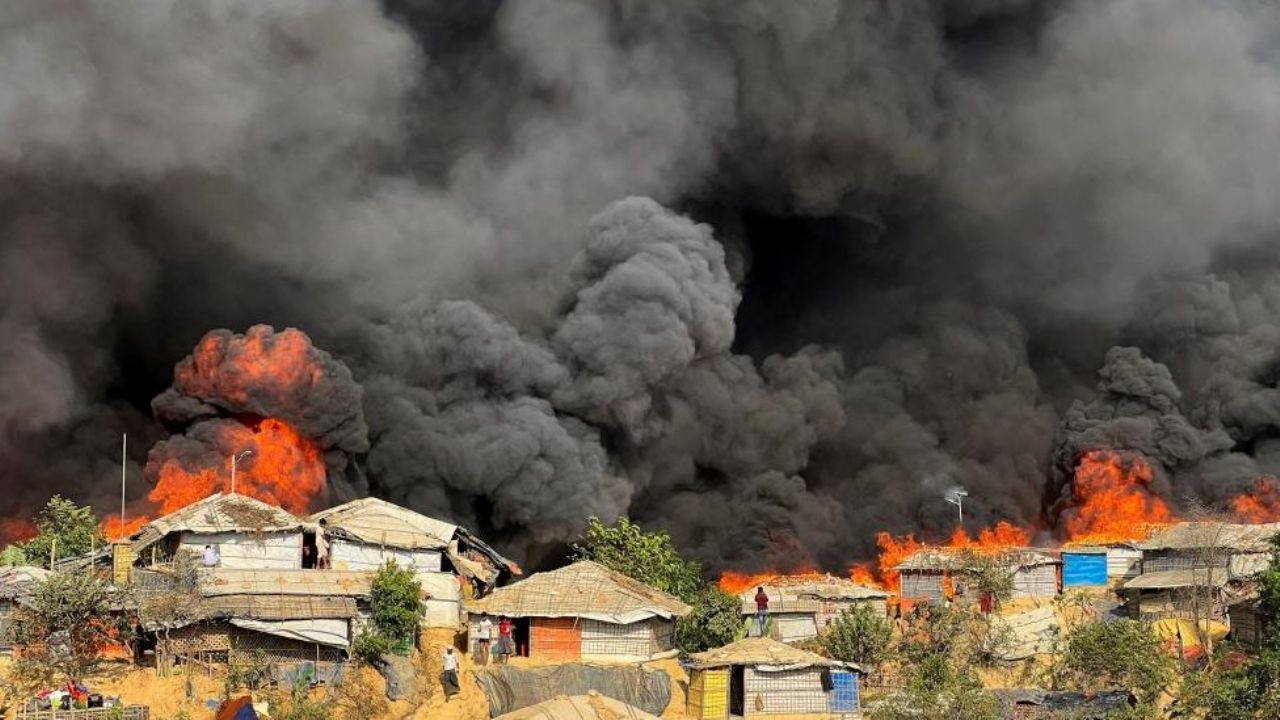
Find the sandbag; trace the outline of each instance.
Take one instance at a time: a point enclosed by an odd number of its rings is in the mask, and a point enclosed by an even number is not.
[[[562,696],[585,696],[593,691],[654,715],[661,715],[671,700],[670,676],[663,670],[647,670],[634,666],[604,666],[570,663],[538,668],[519,668],[503,665],[475,671],[476,680],[486,695],[492,716],[499,716]]]

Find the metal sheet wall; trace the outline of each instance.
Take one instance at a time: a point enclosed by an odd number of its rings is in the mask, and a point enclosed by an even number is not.
[[[784,614],[782,615],[773,615],[770,630],[770,635],[773,639],[786,643],[795,642],[817,636],[817,626],[813,615],[799,614]],[[750,622],[754,623],[756,618],[749,618]]]
[[[1135,577],[1139,574],[1142,555],[1141,551],[1130,548],[1109,548],[1107,552],[1107,574],[1109,578],[1130,578]]]
[[[377,571],[389,560],[393,560],[402,568],[411,567],[420,572],[440,572],[442,565],[441,552],[434,550],[407,550],[352,543],[344,540],[333,540],[329,547],[330,565],[333,569],[359,571]]]
[[[686,708],[686,716],[694,720],[725,720],[728,716],[729,668],[720,668],[707,670],[694,670],[690,677]]]

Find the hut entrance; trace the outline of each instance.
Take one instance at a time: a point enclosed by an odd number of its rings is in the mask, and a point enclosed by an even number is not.
[[[745,716],[745,690],[744,686],[745,676],[745,666],[739,665],[733,665],[730,669],[729,706],[729,714],[732,716]]]
[[[304,532],[302,536],[302,558],[301,567],[304,569],[317,569],[318,552],[316,532]]]
[[[525,657],[529,656],[530,637],[530,631],[531,619],[526,617],[515,619],[512,634],[517,656]]]

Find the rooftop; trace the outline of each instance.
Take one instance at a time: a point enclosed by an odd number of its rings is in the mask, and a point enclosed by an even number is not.
[[[468,612],[513,617],[581,617],[619,624],[627,624],[651,617],[671,618],[687,615],[692,609],[675,597],[594,562],[583,560],[557,570],[535,574],[514,584],[496,589],[487,597],[467,602]]]
[[[859,666],[830,659],[777,641],[766,637],[748,637],[725,646],[690,655],[690,666],[696,669],[702,669],[738,665],[761,665],[792,669],[807,667],[847,667],[861,671]]]

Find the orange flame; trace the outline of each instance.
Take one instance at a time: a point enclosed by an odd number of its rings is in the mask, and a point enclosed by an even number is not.
[[[1066,516],[1067,537],[1074,544],[1101,544],[1145,539],[1154,529],[1174,521],[1175,517],[1167,503],[1148,489],[1153,477],[1152,469],[1138,456],[1124,456],[1117,452],[1101,450],[1087,453],[1081,458],[1076,470],[1072,487],[1074,506]]]
[[[767,584],[775,584],[779,582],[800,582],[827,579],[827,574],[818,571],[810,566],[805,566],[792,571],[770,570],[758,573],[742,573],[734,571],[725,571],[719,579],[718,583],[721,589],[732,594],[737,594]]]
[[[34,538],[38,533],[36,525],[30,520],[18,518],[0,520],[0,544],[9,544],[21,542]]]
[[[104,537],[113,542],[118,542],[126,539],[138,531],[150,520],[146,516],[129,517],[122,526],[119,514],[111,514],[101,523],[100,529]]]
[[[299,389],[323,381],[323,371],[311,357],[312,344],[306,334],[291,327],[275,334],[269,326],[259,325],[250,328],[243,336],[215,332],[205,335],[190,355],[176,365],[174,387],[183,394],[203,398],[225,398],[243,407],[250,405],[252,395],[267,395],[277,399],[286,397]]]
[[[235,492],[282,507],[293,513],[305,513],[312,499],[324,489],[326,470],[320,448],[279,419],[267,418],[255,428],[229,423],[221,426],[220,447],[250,449],[251,455],[237,464]],[[231,460],[228,456],[218,466],[190,469],[175,459],[165,459],[157,470],[158,481],[147,497],[150,501],[157,504],[161,513],[167,514],[219,492],[231,492]]]
[[[1280,521],[1280,485],[1274,477],[1264,475],[1254,481],[1251,491],[1234,499],[1232,503],[1232,509],[1238,521],[1245,523],[1260,524]]]

